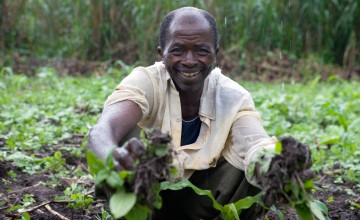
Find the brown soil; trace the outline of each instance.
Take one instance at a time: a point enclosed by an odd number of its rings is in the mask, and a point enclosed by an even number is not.
[[[8,209],[13,206],[22,204],[22,199],[27,194],[31,194],[36,201],[36,202],[26,207],[32,219],[62,219],[54,214],[55,212],[69,219],[95,219],[96,214],[101,217],[101,208],[103,207],[107,210],[106,201],[101,199],[94,199],[94,201],[88,209],[78,209],[66,208],[70,201],[55,201],[55,197],[60,196],[64,196],[64,190],[74,182],[85,187],[87,189],[89,197],[94,197],[93,183],[88,180],[75,177],[71,178],[60,178],[58,183],[54,188],[50,185],[54,183],[54,179],[51,175],[51,171],[46,171],[31,175],[23,172],[13,163],[8,161],[0,161],[0,219],[21,219],[21,214],[17,211],[8,212]],[[43,155],[46,156],[57,150],[61,146],[76,147],[80,147],[83,139],[83,135],[77,135],[67,139],[56,145],[45,148],[49,152],[43,152]],[[78,158],[71,155],[66,151],[62,151],[62,155],[66,162],[65,166],[74,166],[87,172],[87,166],[85,158]],[[16,175],[15,179],[11,177],[7,173],[12,170]],[[40,154],[36,156],[41,156]]]
[[[322,62],[293,58],[285,54],[278,50],[271,51],[255,56],[249,51],[245,52],[245,59],[243,55],[236,51],[228,52],[220,50],[217,57],[217,65],[222,69],[224,74],[238,80],[253,80],[266,82],[273,81],[294,81],[298,82],[310,80],[314,78],[314,73],[325,80],[332,76],[337,76],[343,79],[348,80],[353,79],[360,80],[360,66],[356,64],[352,66],[340,66],[325,64],[320,63]],[[51,67],[61,75],[67,75],[80,76],[93,74],[100,75],[104,75],[109,67],[120,69],[124,67],[115,59],[104,61],[88,61],[82,60],[61,58],[57,59],[43,59],[21,56],[15,53],[12,60],[11,65],[15,73],[33,75],[42,67]],[[133,59],[124,59],[124,65],[137,65],[137,62],[132,62]],[[130,54],[130,51],[125,52]]]
[[[329,216],[331,220],[360,220],[360,209],[352,206],[351,203],[352,202],[360,203],[360,192],[358,187],[353,184],[349,183],[339,184],[334,183],[334,178],[333,178],[327,174],[321,173],[317,178],[315,183],[319,188],[313,195],[315,199],[319,200],[324,203],[325,203],[328,209]],[[285,219],[290,220],[298,220],[295,209],[282,205],[278,208],[285,213]],[[277,215],[273,212],[269,212],[268,217],[272,220],[279,219]],[[332,196],[333,199],[329,200]],[[349,193],[351,189],[352,193]]]
[[[50,211],[55,211],[60,215],[70,219],[96,219],[96,215],[101,218],[101,208],[103,207],[108,210],[107,202],[103,199],[95,198],[93,183],[76,177],[60,179],[60,183],[56,187],[52,187],[49,183],[53,183],[50,172],[45,172],[32,175],[23,172],[11,162],[5,161],[0,161],[0,219],[17,219],[21,218],[19,212],[15,211],[10,212],[6,210],[15,205],[21,204],[23,198],[25,194],[32,194],[37,202],[27,207],[32,220],[33,219],[61,219]],[[335,184],[333,178],[326,174],[320,173],[316,179],[316,185],[320,188],[314,193],[315,198],[325,202],[329,210],[330,219],[356,220],[360,219],[360,209],[353,207],[350,201],[360,203],[360,192],[355,184],[348,183],[340,184]],[[63,196],[65,188],[70,186],[71,182],[75,182],[87,188],[88,196],[94,198],[94,200],[90,207],[86,209],[80,209],[66,208],[70,201],[57,202],[53,199],[57,196]],[[87,166],[84,158],[77,158],[64,151],[63,156],[66,160],[67,165],[77,166],[87,172]],[[57,145],[47,148],[48,154],[55,151],[61,144],[74,147],[81,147],[82,136],[75,136]],[[294,210],[284,206],[279,208],[285,212],[286,219],[298,219],[295,214]],[[7,174],[10,170],[16,173],[16,178],[12,178]],[[271,219],[278,219],[276,215],[270,212],[267,216]],[[332,196],[333,202],[326,202]],[[352,190],[353,194],[348,194],[349,190]],[[44,203],[49,205],[45,207]]]

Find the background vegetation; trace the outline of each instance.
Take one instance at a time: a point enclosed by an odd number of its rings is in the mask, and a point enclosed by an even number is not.
[[[238,62],[244,62],[245,57],[258,55],[270,50],[278,49],[293,56],[300,58],[311,56],[316,56],[321,62],[338,64],[349,67],[359,64],[360,32],[360,3],[356,0],[279,0],[275,1],[267,0],[230,1],[212,0],[176,0],[172,1],[160,0],[80,0],[76,1],[68,0],[59,1],[43,0],[0,0],[0,65],[8,65],[12,64],[14,56],[29,56],[37,58],[74,58],[84,60],[102,60],[119,59],[128,64],[138,63],[147,64],[154,62],[157,43],[159,24],[163,16],[171,10],[183,6],[195,6],[210,11],[215,17],[218,23],[220,35],[220,42],[224,54],[235,52]]]
[[[93,180],[87,168],[85,160],[85,142],[88,131],[96,122],[101,111],[103,102],[126,72],[109,73],[104,76],[78,77],[69,76],[61,77],[53,69],[45,68],[38,71],[36,75],[31,77],[12,73],[11,68],[2,68],[0,74],[0,168],[0,216],[23,217],[28,211],[34,219],[45,217],[34,211],[40,208],[32,208],[43,203],[51,203],[52,207],[63,215],[76,219],[93,219],[96,214],[98,219],[107,219],[104,209],[108,210],[105,200],[97,199],[93,196]],[[290,135],[310,146],[314,163],[312,168],[316,171],[317,196],[327,203],[331,217],[335,219],[349,219],[360,212],[359,190],[360,186],[360,83],[356,81],[347,81],[334,77],[319,83],[319,77],[305,84],[289,83],[238,82],[252,93],[257,108],[263,118],[265,127],[269,134],[278,137]],[[54,216],[43,208],[47,218]],[[62,205],[56,203],[59,199],[63,201]],[[344,217],[341,213],[352,214]],[[288,208],[283,213],[291,213]]]

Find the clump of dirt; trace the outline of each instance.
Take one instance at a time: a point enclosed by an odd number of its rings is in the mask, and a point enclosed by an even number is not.
[[[269,169],[265,174],[261,184],[264,186],[265,195],[263,195],[262,199],[266,205],[270,207],[273,203],[284,203],[286,204],[294,201],[298,201],[298,195],[291,195],[291,188],[296,187],[302,188],[304,190],[303,182],[314,177],[313,172],[309,169],[312,165],[309,147],[297,141],[291,137],[286,137],[281,139],[282,151],[272,159]]]
[[[142,156],[139,164],[136,168],[136,173],[135,177],[133,181],[133,192],[137,195],[143,196],[142,203],[151,208],[153,208],[156,197],[156,190],[154,189],[155,185],[159,183],[160,180],[164,179],[169,176],[170,168],[171,152],[170,143],[171,139],[170,135],[161,133],[159,130],[154,130],[148,134],[147,152]]]

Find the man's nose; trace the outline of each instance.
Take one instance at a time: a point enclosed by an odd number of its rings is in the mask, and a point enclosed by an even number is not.
[[[183,64],[188,67],[192,67],[196,65],[197,61],[196,63],[196,58],[195,58],[193,53],[190,51],[186,53],[185,58]]]

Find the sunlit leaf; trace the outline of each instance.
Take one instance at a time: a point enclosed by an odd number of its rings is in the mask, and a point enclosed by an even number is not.
[[[282,145],[280,141],[278,141],[275,146],[275,151],[277,154],[281,154],[282,149]]]
[[[304,188],[307,189],[312,189],[314,186],[313,179],[309,179],[311,180],[307,180],[307,181],[302,184],[304,184]]]
[[[276,216],[278,216],[280,220],[285,220],[284,214],[278,209],[274,206],[273,206],[269,209],[272,211],[276,214],[278,215]]]
[[[106,180],[107,184],[113,188],[115,188],[123,186],[124,182],[125,181],[121,178],[120,177],[119,173],[113,170],[114,171],[111,171],[109,175],[106,178]]]
[[[297,213],[302,220],[313,220],[313,216],[309,207],[304,204],[300,204],[302,205],[296,205],[295,208]]]
[[[317,200],[313,201],[309,201],[311,211],[314,215],[315,216],[320,220],[326,220],[330,218],[326,216],[329,214],[328,213],[328,209],[327,209],[326,205],[321,202]]]
[[[115,193],[115,194],[111,196],[109,203],[110,210],[113,216],[117,219],[125,216],[134,206],[136,202],[136,195],[132,193],[125,192],[124,190],[120,190]]]
[[[100,170],[104,169],[105,167],[101,160],[96,156],[95,155],[92,151],[88,150],[87,153],[86,157],[88,165],[90,169],[90,170],[93,174],[97,174]]]
[[[234,205],[236,208],[236,209],[238,212],[243,209],[247,209],[249,208],[258,201],[259,201],[260,197],[263,194],[261,193],[257,194],[259,195],[253,196],[249,196],[237,201],[237,202],[234,203]]]
[[[326,137],[322,137],[319,141],[319,144],[323,145],[334,144],[339,143],[341,141],[341,137],[337,136],[324,136]]]
[[[104,181],[105,181],[109,173],[107,170],[103,169],[104,170],[100,170],[96,175],[94,182],[96,186],[99,185]]]
[[[148,215],[149,215],[151,210],[145,206],[143,206],[136,204],[125,216],[126,220],[144,220],[148,219]]]
[[[169,189],[174,190],[179,190],[188,187],[192,188],[196,194],[201,195],[205,195],[209,197],[212,201],[213,203],[213,207],[218,210],[222,212],[224,211],[224,210],[223,206],[218,203],[213,196],[210,190],[203,190],[193,185],[189,180],[185,179],[186,180],[182,180],[176,183],[166,182],[168,181],[162,182],[160,183],[161,190],[165,190]]]
[[[229,204],[224,206],[224,212],[226,213],[224,217],[224,219],[231,219],[235,218],[236,220],[240,220],[239,218],[239,214],[234,204],[235,203],[231,203]],[[241,213],[241,210],[240,211]]]

